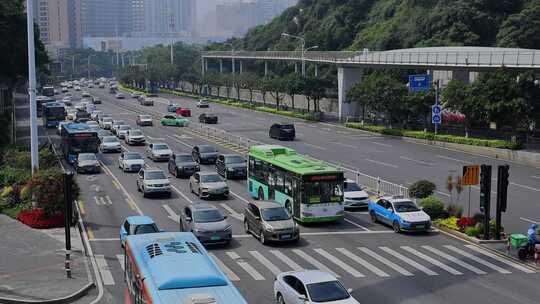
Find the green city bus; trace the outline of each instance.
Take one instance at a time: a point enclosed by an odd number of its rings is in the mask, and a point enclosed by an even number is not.
[[[321,161],[297,154],[295,150],[277,145],[261,145],[250,147],[248,158],[248,191],[253,198],[260,200],[272,200],[284,205],[298,222],[327,222],[343,219],[344,215],[344,200],[343,193],[344,175],[342,171]]]

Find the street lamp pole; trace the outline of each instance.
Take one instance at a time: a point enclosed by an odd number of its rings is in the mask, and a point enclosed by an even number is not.
[[[39,167],[38,148],[37,115],[36,92],[36,70],[35,61],[34,28],[33,8],[34,2],[33,0],[27,0],[26,8],[27,14],[28,60],[29,82],[28,86],[30,107],[30,128],[31,138],[30,142],[31,146],[31,161],[32,175],[35,175]]]
[[[306,42],[304,37],[293,35],[286,33],[282,33],[281,36],[284,37],[288,37],[296,39],[301,41],[301,52],[302,72],[302,77],[305,77],[306,72],[305,55],[305,54],[308,50],[318,48],[318,46],[313,46],[306,49]]]

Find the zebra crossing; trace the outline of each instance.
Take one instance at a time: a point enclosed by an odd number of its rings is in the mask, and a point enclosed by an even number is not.
[[[251,250],[244,252],[232,250],[210,250],[209,254],[231,281],[239,282],[243,280],[258,281],[273,280],[277,274],[285,271],[309,269],[317,269],[329,272],[337,277],[368,278],[372,277],[385,278],[400,276],[410,277],[423,275],[430,276],[450,275],[455,276],[496,274],[507,275],[514,272],[518,273],[533,274],[537,272],[514,261],[502,257],[473,245],[445,245],[438,248],[428,245],[422,245],[414,248],[410,246],[402,246],[391,248],[384,246],[377,247],[292,249]],[[108,261],[117,260],[122,270],[124,266],[124,256],[119,254]],[[101,270],[108,269],[105,259],[100,255],[99,262]],[[108,282],[114,283],[109,274],[104,274]]]

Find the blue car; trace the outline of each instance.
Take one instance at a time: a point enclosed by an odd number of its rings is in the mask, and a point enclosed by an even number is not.
[[[419,208],[417,207],[415,203],[408,199],[389,197],[379,197],[376,201],[370,200],[368,204],[368,209],[372,222],[380,222],[391,226],[396,233],[403,231],[428,231],[431,227],[431,219],[429,215]]]
[[[126,238],[128,235],[132,235],[152,233],[156,233],[160,232],[153,219],[147,216],[131,216],[126,218],[124,222],[120,228],[120,237],[121,247],[123,248],[125,244]]]
[[[167,111],[170,112],[175,113],[177,109],[181,108],[181,105],[176,103],[172,103],[167,106]]]

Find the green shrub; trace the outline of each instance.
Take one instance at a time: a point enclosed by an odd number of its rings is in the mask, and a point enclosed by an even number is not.
[[[442,201],[438,198],[434,196],[430,196],[420,200],[420,206],[423,207],[424,212],[425,212],[433,219],[441,218],[441,216],[444,210],[444,205]],[[457,222],[456,225],[457,227]]]
[[[16,184],[21,184],[26,183],[30,179],[31,175],[31,171],[26,168],[17,168],[10,166],[4,166],[0,171],[0,187],[9,186]]]
[[[429,181],[425,180],[419,180],[410,186],[409,191],[409,195],[416,198],[425,198],[433,194],[434,190],[436,189],[436,185],[433,183]]]
[[[441,226],[454,230],[459,231],[459,227],[457,223],[458,219],[457,217],[448,217],[450,218],[440,219],[435,219],[433,222],[438,225]]]
[[[53,214],[58,211],[63,210],[64,206],[64,190],[63,173],[60,168],[53,167],[45,170],[39,170],[35,176],[31,179],[27,185],[31,190],[39,205],[44,210],[46,214]],[[72,190],[73,199],[77,199],[79,194],[79,188],[75,179],[73,179]]]
[[[478,228],[475,226],[470,226],[465,228],[464,232],[467,236],[474,237],[478,236],[479,232]]]

